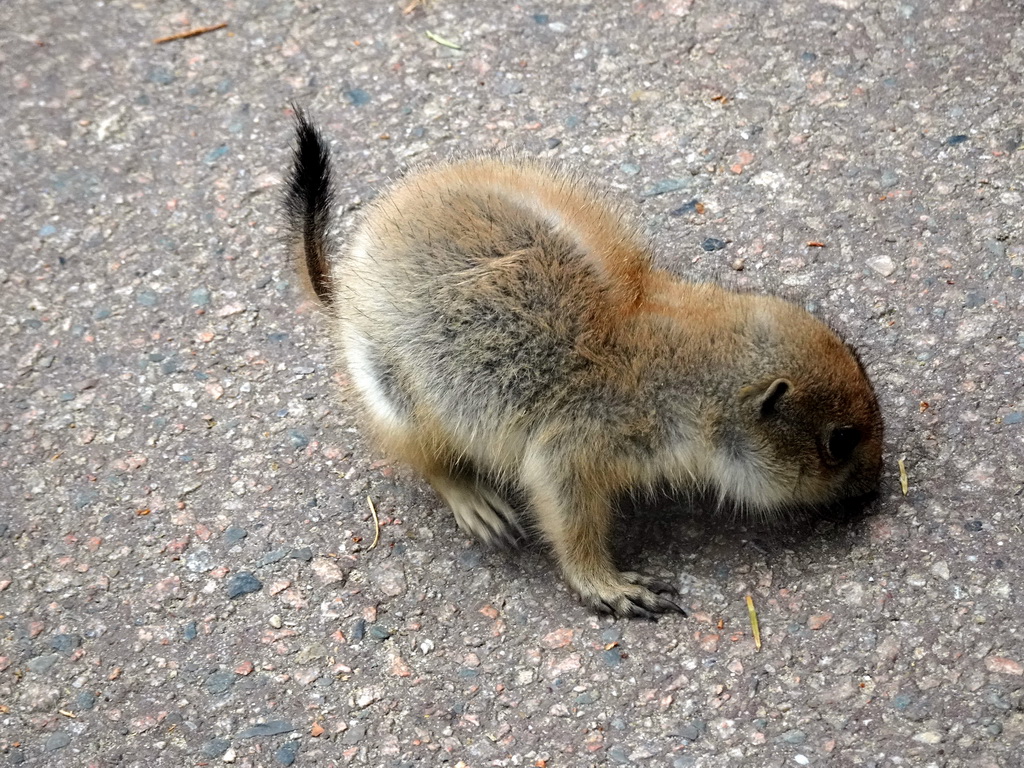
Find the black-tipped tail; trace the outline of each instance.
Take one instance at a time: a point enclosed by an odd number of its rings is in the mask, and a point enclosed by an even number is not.
[[[331,250],[330,231],[334,200],[329,151],[328,147],[318,129],[309,121],[301,109],[295,108],[297,141],[291,173],[288,179],[285,195],[285,208],[293,247],[300,256],[300,263],[317,298],[325,305],[331,305],[333,298],[330,279],[329,257]]]

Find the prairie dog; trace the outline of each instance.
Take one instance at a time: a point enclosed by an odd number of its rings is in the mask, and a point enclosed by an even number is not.
[[[736,293],[711,284],[690,283],[653,266],[649,248],[637,232],[591,184],[535,162],[477,158],[431,166],[394,185],[369,207],[345,255],[335,255],[329,232],[333,199],[329,150],[318,130],[298,111],[296,154],[285,197],[293,244],[302,273],[326,310],[330,337],[364,409],[365,423],[384,452],[416,468],[451,508],[461,529],[491,545],[513,537],[524,524],[535,528],[553,551],[566,581],[590,608],[621,617],[684,611],[668,598],[672,586],[614,566],[610,549],[613,500],[624,493],[661,485],[708,488],[724,500],[767,517],[786,508],[824,505],[872,492],[879,474],[883,425],[873,389],[857,357],[832,329],[803,310],[779,298]],[[527,501],[522,511],[507,502],[510,487]]]

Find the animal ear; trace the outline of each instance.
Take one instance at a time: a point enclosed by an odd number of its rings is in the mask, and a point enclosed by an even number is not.
[[[788,380],[784,378],[778,378],[773,381],[757,396],[756,401],[761,417],[769,417],[776,414],[780,403],[792,387],[792,383]]]

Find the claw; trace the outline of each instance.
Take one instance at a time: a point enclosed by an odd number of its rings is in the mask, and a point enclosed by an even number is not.
[[[493,549],[515,545],[523,533],[512,509],[497,493],[482,483],[476,484],[448,477],[432,481],[439,493],[443,496],[454,513],[459,527],[465,532]]]
[[[490,534],[484,542],[488,549],[495,551],[503,549],[513,549],[518,547],[522,539],[512,527],[490,527]]]
[[[622,575],[625,580],[630,583],[645,587],[654,592],[678,595],[679,593],[678,589],[670,583],[634,572],[624,572]]]
[[[648,588],[657,593],[662,593],[667,594],[678,595],[679,593],[678,589],[670,583],[659,580],[650,580],[646,585]]]
[[[674,602],[661,597],[659,605],[666,612],[673,612],[685,617],[689,616],[684,609]]]
[[[657,616],[653,613],[640,606],[633,604],[630,609],[628,616],[632,618],[640,618],[652,621],[657,621]]]
[[[657,594],[651,588],[660,592],[669,591],[676,593],[675,589],[666,589],[669,585],[632,574],[624,574],[624,583],[606,585],[602,588],[596,588],[592,591],[582,590],[584,600],[590,608],[600,614],[610,615],[616,618],[637,618],[656,621],[661,613],[675,613],[686,617],[686,611],[674,602]]]

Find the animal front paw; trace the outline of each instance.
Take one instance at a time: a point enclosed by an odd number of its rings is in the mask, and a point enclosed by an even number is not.
[[[577,585],[576,589],[587,606],[600,613],[609,614],[617,618],[642,618],[656,620],[660,614],[672,612],[687,616],[685,610],[668,598],[663,597],[658,593],[678,594],[677,590],[668,583],[632,572],[617,573],[614,579],[587,582]]]

